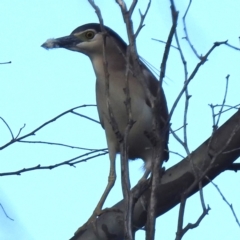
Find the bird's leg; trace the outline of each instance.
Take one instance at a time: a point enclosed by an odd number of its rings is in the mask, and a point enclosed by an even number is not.
[[[110,150],[109,152],[110,162],[110,172],[108,178],[108,183],[106,188],[105,189],[105,190],[91,216],[86,223],[75,232],[75,235],[79,232],[86,228],[89,223],[92,223],[94,227],[95,230],[96,228],[96,223],[95,221],[97,216],[101,215],[101,214],[106,211],[102,210],[103,205],[108,195],[115,183],[116,178],[116,174],[115,163],[116,154],[115,151],[112,155]]]
[[[93,220],[94,219],[102,213],[102,208],[106,199],[108,195],[115,183],[116,177],[115,162],[116,154],[111,154],[111,152],[109,152],[110,162],[110,172],[109,174],[107,187],[106,187],[104,192],[99,201],[92,215],[89,220]]]
[[[108,183],[106,188],[99,201],[91,216],[86,223],[75,232],[75,236],[78,232],[80,232],[86,228],[88,224],[92,223],[94,227],[94,230],[96,227],[96,223],[95,221],[97,216],[104,212],[102,209],[104,203],[110,191],[114,185],[115,183],[116,178],[115,161],[116,155],[115,151],[113,155],[109,149],[110,165],[110,171],[108,179]]]

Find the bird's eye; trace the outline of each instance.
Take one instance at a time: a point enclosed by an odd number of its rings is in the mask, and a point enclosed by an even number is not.
[[[85,37],[88,39],[93,39],[93,38],[95,34],[93,31],[88,31],[85,33]]]

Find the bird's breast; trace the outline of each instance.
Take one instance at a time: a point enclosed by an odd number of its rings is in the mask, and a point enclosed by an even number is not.
[[[128,138],[129,148],[129,158],[143,158],[144,149],[151,147],[151,144],[144,133],[151,131],[152,125],[152,112],[150,108],[146,103],[143,89],[140,83],[135,78],[131,77],[129,80],[129,93],[131,101],[130,102],[131,113],[132,119],[135,123],[130,131]],[[125,76],[119,72],[119,74],[115,73],[113,79],[110,73],[109,80],[109,102],[112,110],[113,116],[117,124],[118,130],[121,134],[123,134],[127,126],[129,120],[129,116],[127,110],[125,102],[127,97],[125,92],[126,85]],[[100,79],[98,77],[96,85],[96,93],[98,110],[100,119],[105,129],[108,142],[114,142],[117,149],[118,143],[115,133],[113,131],[109,115],[109,110],[107,106],[106,87],[106,82],[104,78]]]

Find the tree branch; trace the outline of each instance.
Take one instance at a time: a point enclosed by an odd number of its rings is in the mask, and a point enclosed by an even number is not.
[[[37,170],[47,170],[45,169],[51,170],[60,166],[67,165],[73,167],[75,167],[76,164],[83,162],[85,162],[90,159],[95,158],[100,156],[105,155],[109,152],[107,151],[103,151],[103,153],[99,153],[89,157],[79,160],[78,159],[86,156],[97,152],[101,152],[103,150],[96,150],[88,153],[86,153],[68,160],[52,165],[45,166],[41,166],[39,163],[37,166],[26,168],[24,168],[20,170],[9,172],[0,173],[0,177],[2,176],[17,175],[21,175],[22,173]]]
[[[2,150],[12,144],[16,142],[22,141],[21,140],[34,135],[40,130],[49,124],[55,121],[61,117],[69,113],[73,113],[74,110],[80,108],[94,106],[94,107],[97,105],[90,105],[92,104],[87,105],[85,104],[77,107],[75,107],[64,112],[55,117],[44,123],[29,133],[20,137],[19,136],[22,130],[25,126],[25,125],[21,128],[20,129],[16,137],[14,139],[14,137],[7,143],[0,147],[0,150]],[[7,124],[7,126],[8,128],[11,133],[12,137],[13,135],[13,134],[11,130]],[[2,118],[1,118],[2,120],[4,119]]]
[[[212,137],[208,139],[191,154],[192,161],[195,167],[199,169],[203,172],[207,171],[209,179],[213,179],[228,168],[230,164],[234,162],[240,155],[240,131],[239,127],[240,123],[240,111],[237,111],[234,115],[215,132]],[[186,158],[167,170],[163,175],[160,183],[157,188],[157,196],[158,194],[156,211],[158,217],[168,211],[179,203],[182,195],[186,190],[190,189],[188,197],[200,190],[199,189],[198,184],[192,188],[189,188],[195,180],[195,176],[188,158]],[[109,239],[106,234],[109,233],[117,239],[121,240],[124,239],[123,232],[123,224],[122,226],[123,217],[121,212],[115,212],[111,211],[105,213],[98,218],[96,222],[96,226],[99,234],[99,237],[94,236],[93,226],[89,226],[84,232],[80,232],[71,239],[74,240],[97,240],[101,239],[102,240]],[[142,204],[140,199],[145,198],[147,206],[149,203],[151,189],[148,188],[136,203],[134,208],[133,219],[133,225],[136,231],[141,228],[146,224],[146,215],[147,217],[146,209]],[[209,148],[208,146],[211,139],[211,154],[216,155],[226,147],[225,151],[229,151],[229,153],[227,154],[222,153],[218,155],[212,165],[212,157],[209,153]],[[121,201],[111,208],[124,211],[124,206],[123,201]],[[206,178],[202,178],[202,186],[209,184],[209,182]],[[132,191],[134,195],[134,192],[137,188],[136,186]],[[231,149],[239,149],[235,151],[230,151]],[[232,137],[231,135],[235,130],[235,133]],[[227,140],[230,142],[226,145]]]
[[[227,170],[236,171],[234,172],[240,171],[240,163],[235,163],[231,164],[228,168],[225,169]],[[237,149],[239,152],[240,148]]]
[[[240,227],[240,223],[234,210],[233,205],[229,203],[223,194],[218,186],[210,179],[206,176],[207,179],[211,182],[218,192],[222,198],[224,202],[228,205],[231,210],[232,213],[235,219],[235,220],[239,227]]]

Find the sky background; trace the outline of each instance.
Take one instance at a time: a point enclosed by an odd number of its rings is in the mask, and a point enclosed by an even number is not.
[[[86,56],[62,49],[47,51],[40,47],[47,39],[69,35],[77,26],[98,21],[95,11],[86,0],[59,1],[55,0],[0,0],[0,27],[1,31],[0,62],[12,61],[12,64],[0,65],[0,116],[6,120],[16,137],[20,128],[26,125],[21,134],[26,134],[50,119],[71,108],[84,104],[95,104],[95,77],[90,61]],[[77,164],[76,168],[64,166],[51,170],[41,170],[24,173],[20,176],[5,176],[0,178],[0,202],[7,213],[14,221],[9,220],[0,208],[0,240],[66,240],[73,236],[74,232],[88,219],[97,203],[107,183],[109,168],[109,160],[107,155]],[[225,90],[226,76],[230,74],[229,90],[226,104],[235,105],[239,103],[240,97],[240,52],[222,45],[214,51],[189,86],[190,102],[188,118],[188,141],[191,152],[210,136],[212,129],[212,115],[208,104],[221,104]],[[199,54],[205,54],[216,41],[229,40],[230,44],[239,47],[240,25],[240,4],[235,0],[212,0],[208,1],[194,1],[187,17],[187,25],[190,38]],[[105,148],[106,144],[104,132],[100,125],[72,114],[69,114],[49,125],[27,140],[56,142],[86,148]],[[16,143],[0,151],[0,173],[8,172],[38,165],[51,165],[81,155],[87,151],[54,146],[35,144]],[[205,203],[210,205],[211,209],[198,228],[188,232],[183,239],[240,239],[240,230],[230,210],[214,187],[210,184],[204,188]],[[154,66],[159,69],[165,45],[150,39],[154,38],[166,41],[171,25],[170,3],[166,0],[153,0],[145,24],[137,40],[139,54]],[[168,62],[164,88],[170,109],[182,87],[184,79],[183,68],[178,52],[172,48]],[[240,219],[240,193],[239,188],[240,174],[232,172],[224,172],[214,180],[228,201],[233,204],[236,214]],[[116,31],[127,42],[127,36],[120,10],[115,1],[96,1],[101,10],[105,24]],[[156,232],[156,239],[175,239],[179,206],[157,219]],[[188,1],[176,1],[176,6],[179,11],[178,33],[188,66],[188,72],[191,73],[198,61],[184,39],[182,20]],[[195,222],[202,212],[198,193],[187,200],[184,224]],[[119,177],[104,206],[109,207],[122,199],[120,181]],[[131,182],[133,187],[142,175],[142,159],[130,163]],[[179,103],[171,122],[173,130],[181,127],[183,123],[184,100]],[[11,140],[11,135],[4,124],[0,121],[0,146]],[[169,149],[185,156],[184,149],[170,136]],[[89,107],[77,111],[98,120],[96,107]],[[170,167],[182,159],[172,153],[166,167]],[[231,111],[222,116],[220,124],[226,121],[235,111]],[[140,20],[137,8],[134,15],[135,30]],[[140,1],[138,7],[144,12],[148,1]],[[145,240],[144,231],[137,233],[137,240]],[[118,158],[117,163],[118,177],[120,167]],[[182,132],[178,131],[179,136],[182,137]]]

